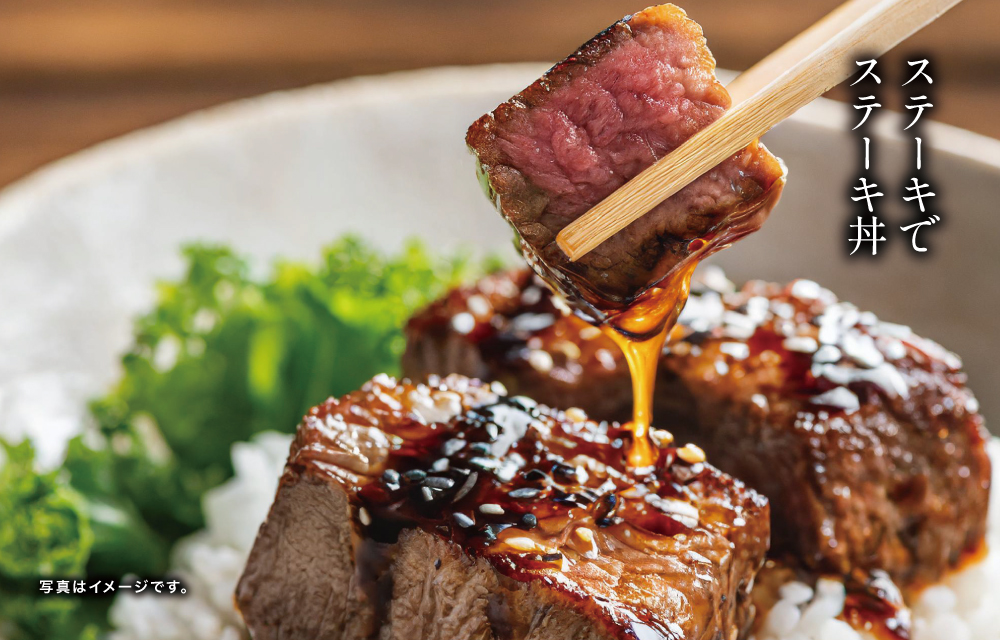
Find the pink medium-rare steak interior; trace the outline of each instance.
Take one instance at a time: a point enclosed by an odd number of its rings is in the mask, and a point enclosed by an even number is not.
[[[520,236],[523,250],[536,270],[572,300],[586,308],[607,309],[627,304],[690,254],[688,244],[697,237],[710,241],[704,253],[758,228],[777,199],[785,177],[782,164],[758,143],[745,148],[577,262],[572,264],[554,243],[557,232],[721,115],[730,105],[729,95],[715,76],[715,64],[699,26],[673,5],[655,6],[622,20],[591,40],[529,87],[471,125],[466,140],[476,154],[491,197]]]

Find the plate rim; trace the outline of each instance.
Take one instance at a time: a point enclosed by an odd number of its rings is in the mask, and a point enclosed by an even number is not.
[[[260,126],[273,118],[288,118],[309,109],[326,108],[335,103],[347,105],[390,99],[404,93],[410,98],[481,93],[509,87],[511,82],[540,74],[552,63],[523,62],[483,65],[443,66],[352,77],[296,88],[270,92],[201,109],[102,141],[43,165],[0,189],[0,237],[17,227],[23,216],[30,213],[34,201],[87,180],[87,178],[129,163],[134,158],[155,156],[175,148],[190,138],[198,138],[227,129]],[[923,130],[930,148],[1000,172],[1000,140],[943,123],[928,122]],[[843,103],[820,97],[787,120],[830,131],[848,131],[850,117]],[[888,111],[873,124],[872,135],[889,140],[904,140],[902,114]],[[719,68],[719,76],[729,80],[738,74]]]

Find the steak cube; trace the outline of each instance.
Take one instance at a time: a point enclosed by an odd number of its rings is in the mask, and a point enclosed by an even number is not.
[[[749,592],[768,545],[768,506],[762,497],[705,463],[666,444],[656,467],[640,476],[624,468],[625,429],[550,410],[524,398],[506,396],[500,388],[456,375],[411,385],[380,375],[356,392],[313,408],[300,426],[271,512],[262,526],[237,590],[237,603],[255,638],[377,638],[399,640],[473,638],[711,639],[743,637],[753,616]]]
[[[481,178],[499,211],[515,229],[528,262],[576,307],[600,319],[604,310],[625,306],[696,252],[701,257],[753,231],[763,223],[784,187],[784,166],[757,141],[732,156],[573,264],[554,242],[559,231],[721,115],[730,105],[730,97],[715,75],[715,64],[700,27],[679,8],[668,4],[649,8],[619,21],[582,46],[530,86],[474,123],[467,132],[467,143],[476,155]]]
[[[773,557],[818,573],[884,570],[903,587],[933,584],[983,547],[991,475],[983,421],[956,356],[902,326],[882,322],[807,280],[784,286],[753,282],[740,291],[721,292],[698,283],[660,360],[655,395],[654,424],[704,448],[713,463],[771,499]],[[526,393],[549,406],[582,408],[597,419],[627,419],[631,410],[630,378],[622,354],[608,337],[573,315],[564,315],[539,281],[525,270],[487,277],[471,287],[455,289],[410,320],[403,363],[407,376],[450,371],[501,380],[513,393]],[[449,320],[459,314],[473,314],[477,322],[457,328]]]

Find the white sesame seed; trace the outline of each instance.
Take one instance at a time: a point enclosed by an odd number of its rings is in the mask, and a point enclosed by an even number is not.
[[[518,536],[507,538],[503,541],[506,545],[514,549],[522,551],[533,551],[537,549],[536,543],[529,537]]]
[[[871,336],[855,331],[849,331],[844,335],[840,345],[843,352],[849,357],[860,365],[867,368],[875,368],[884,362],[884,358],[881,352],[877,348],[874,341]]]
[[[571,407],[564,412],[566,418],[572,422],[578,423],[586,421],[587,417],[586,413],[582,409],[575,407]]]
[[[472,313],[476,316],[486,316],[492,311],[492,307],[487,299],[480,295],[471,295],[467,301],[467,306]]]
[[[670,445],[674,440],[673,434],[666,430],[654,428],[650,428],[649,435],[654,444],[659,448],[664,448]]]
[[[553,295],[550,299],[553,305],[562,315],[567,316],[572,315],[573,311],[566,301],[559,295]]]
[[[815,352],[819,349],[819,345],[814,338],[807,336],[796,336],[788,338],[783,341],[782,345],[786,350],[794,352],[810,354]]]
[[[811,403],[819,405],[824,405],[841,408],[849,413],[856,411],[860,408],[860,403],[858,397],[851,391],[845,387],[837,387],[812,398]]]
[[[602,332],[599,328],[592,326],[587,326],[579,331],[579,337],[583,340],[591,340],[596,338],[600,336]]]
[[[770,303],[767,298],[760,296],[754,296],[748,300],[746,304],[747,314],[756,324],[761,324],[767,319],[770,308]]]
[[[363,526],[368,526],[371,524],[371,518],[366,508],[360,507],[358,514],[359,520]]]
[[[680,341],[669,346],[668,349],[673,353],[681,357],[689,355],[691,353],[692,347],[689,342]]]
[[[723,316],[723,322],[725,323],[724,332],[726,336],[736,339],[748,339],[752,337],[757,327],[757,323],[749,316],[732,311],[726,311]]]
[[[726,276],[724,271],[716,265],[705,265],[702,269],[699,275],[699,281],[709,288],[719,292],[725,293],[735,291],[735,286]]]
[[[901,339],[906,339],[912,336],[912,330],[909,326],[886,322],[880,322],[878,325],[878,333]]]
[[[587,543],[592,543],[594,540],[594,535],[593,531],[587,528],[583,527],[578,527],[574,532],[580,539]]]
[[[521,298],[523,303],[526,305],[533,305],[537,303],[542,299],[543,293],[542,289],[538,287],[533,286],[525,289],[522,294]]]
[[[561,340],[554,345],[554,348],[562,353],[570,360],[578,360],[581,356],[581,350],[575,343],[565,340]]]
[[[801,279],[795,281],[791,288],[791,295],[801,300],[808,301],[819,298],[821,288],[816,282],[809,280]]]
[[[752,395],[751,400],[754,404],[766,412],[769,408],[769,403],[766,396],[760,393],[756,393]]]
[[[706,454],[701,448],[696,445],[689,443],[677,450],[677,454],[681,459],[690,464],[696,464],[705,462],[706,458]]]
[[[827,344],[820,347],[813,356],[813,362],[822,364],[825,363],[836,363],[841,359],[842,355],[840,349],[835,346]]]
[[[485,503],[479,506],[479,511],[484,514],[495,515],[504,515],[504,510],[499,504],[493,503]]]
[[[514,318],[511,323],[511,329],[516,332],[535,333],[543,330],[555,323],[555,316],[549,313],[538,314],[532,313],[522,313]]]
[[[595,352],[595,356],[601,364],[606,370],[613,371],[617,368],[617,363],[612,352],[607,349],[599,349]]]
[[[529,353],[528,360],[529,364],[537,371],[541,373],[547,373],[551,371],[554,365],[553,359],[548,352],[540,350],[533,350]]]
[[[970,396],[966,401],[965,405],[968,412],[973,413],[978,413],[980,406],[978,400],[975,398]]]
[[[743,360],[750,356],[750,350],[748,345],[740,342],[726,342],[719,345],[719,349],[721,352],[730,356],[737,360]]]
[[[880,341],[884,347],[885,355],[891,360],[898,360],[904,358],[907,354],[906,348],[900,340],[893,338],[887,338]]]
[[[464,335],[469,333],[476,327],[476,321],[474,316],[470,313],[466,312],[461,312],[452,317],[451,322],[452,329],[457,332]]]

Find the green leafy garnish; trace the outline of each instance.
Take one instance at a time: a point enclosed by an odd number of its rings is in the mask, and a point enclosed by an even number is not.
[[[124,378],[110,395],[92,405],[103,432],[114,445],[119,485],[153,528],[174,538],[201,527],[200,495],[231,476],[230,445],[265,430],[292,431],[309,407],[332,395],[346,394],[379,372],[396,373],[404,343],[401,329],[409,314],[473,271],[469,260],[461,257],[444,260],[433,257],[414,243],[388,259],[356,239],[346,237],[326,250],[318,268],[287,262],[278,263],[270,280],[254,280],[246,263],[227,248],[194,246],[184,250],[189,266],[184,280],[160,285],[157,309],[138,322],[135,347],[123,358]]]
[[[88,638],[107,625],[106,612],[110,599],[39,596],[39,577],[163,575],[172,543],[203,526],[202,495],[232,476],[230,445],[266,430],[292,432],[308,408],[330,396],[348,393],[379,372],[396,375],[404,341],[401,327],[413,312],[459,281],[499,266],[496,260],[477,265],[464,256],[440,259],[413,243],[392,257],[383,255],[357,239],[346,237],[326,249],[318,266],[279,262],[268,279],[255,277],[246,261],[225,247],[195,245],[184,249],[187,271],[182,280],[159,284],[156,308],[136,322],[135,344],[122,359],[123,377],[109,394],[91,403],[99,432],[99,445],[87,446],[80,437],[71,441],[62,470],[40,475],[32,469],[30,444],[10,448],[0,481],[0,626],[13,624],[16,639]]]
[[[87,514],[86,499],[68,484],[59,470],[38,474],[34,469],[34,451],[30,442],[25,441],[15,446],[3,444],[5,461],[0,472],[0,619],[13,626],[18,637],[62,639],[78,637],[88,626],[78,624],[84,603],[68,597],[39,597],[39,579],[49,576],[69,579],[82,577],[95,538]]]

